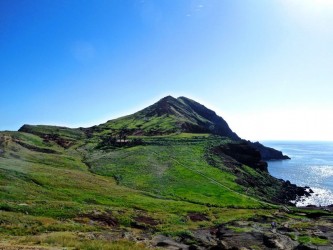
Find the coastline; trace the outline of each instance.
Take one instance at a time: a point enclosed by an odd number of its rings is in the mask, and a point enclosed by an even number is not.
[[[290,201],[298,207],[314,206],[318,207],[325,207],[333,204],[333,154],[333,142],[323,141],[325,142],[311,141],[264,141],[265,145],[275,148],[281,151],[291,157],[292,160],[268,161],[268,170],[271,175],[277,178],[290,181],[298,186],[309,187],[308,190],[311,195],[309,196],[304,196],[292,201]]]
[[[315,187],[310,189],[314,192],[310,194],[312,195],[305,197],[307,196],[302,197],[297,201],[295,203],[296,207],[300,207],[315,206],[318,208],[323,207],[329,207],[333,205],[333,194],[331,191],[321,188]]]

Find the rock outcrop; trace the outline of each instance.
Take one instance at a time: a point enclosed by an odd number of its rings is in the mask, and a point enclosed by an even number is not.
[[[232,158],[238,162],[245,165],[249,166],[252,168],[267,172],[268,172],[267,168],[267,164],[264,160],[263,162],[260,152],[249,144],[248,142],[244,141],[240,141],[237,143],[230,143],[222,145],[221,145],[213,150],[218,151]]]
[[[290,157],[282,154],[282,152],[272,148],[268,147],[265,146],[258,142],[252,142],[248,141],[251,146],[259,151],[261,155],[262,160],[281,160],[290,159]]]
[[[274,216],[260,216],[256,219],[244,220],[239,220],[209,228],[193,230],[190,234],[183,235],[172,238],[161,235],[155,236],[150,242],[151,246],[161,249],[191,249],[202,250],[206,249],[217,250],[244,250],[259,249],[266,250],[270,249],[285,250],[305,250],[318,249],[327,250],[333,247],[330,241],[332,240],[332,224],[324,217],[319,219],[311,225],[296,221],[284,212],[277,212]],[[270,223],[278,218],[283,221],[283,224],[278,224],[277,228],[271,228]],[[301,239],[305,237],[309,239],[323,239],[317,243],[304,243]],[[298,225],[304,225],[299,229]]]
[[[261,159],[260,152],[256,149],[247,141],[243,140],[231,142],[210,148],[208,153],[206,155],[207,162],[211,165],[220,168],[221,162],[225,168],[237,176],[236,182],[242,186],[247,188],[248,192],[251,192],[255,195],[261,197],[265,200],[271,202],[276,203],[294,205],[289,201],[296,201],[302,197],[306,196],[310,196],[310,194],[306,187],[299,187],[296,185],[284,180],[276,178],[270,175],[267,169],[267,163]],[[245,165],[251,168],[257,172],[256,175],[247,171]]]

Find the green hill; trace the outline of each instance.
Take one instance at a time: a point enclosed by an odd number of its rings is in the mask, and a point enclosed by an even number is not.
[[[126,129],[128,134],[133,135],[147,135],[145,136],[162,135],[185,132],[188,133],[209,133],[218,134],[222,136],[226,136],[233,139],[241,139],[233,132],[232,132],[227,123],[213,112],[202,105],[184,97],[181,97],[177,99],[170,96],[167,96],[156,103],[136,113],[113,120],[111,120],[101,125],[92,127],[89,131],[95,134],[100,134],[109,131],[117,132],[122,129]]]
[[[242,140],[232,131],[223,119],[202,105],[184,97],[176,99],[169,96],[147,108],[134,114],[116,119],[94,127],[73,129],[64,127],[24,125],[18,132],[0,132],[0,231],[0,247],[41,245],[43,247],[71,247],[75,249],[123,249],[144,248],[148,246],[158,246],[151,238],[159,234],[181,237],[193,240],[193,247],[199,244],[193,235],[197,230],[204,228],[213,228],[221,224],[239,220],[247,220],[262,216],[269,217],[273,215],[280,204],[286,204],[297,196],[306,194],[304,189],[270,176],[262,156],[252,143]]]

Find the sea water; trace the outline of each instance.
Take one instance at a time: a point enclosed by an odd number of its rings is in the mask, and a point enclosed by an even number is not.
[[[283,154],[288,155],[292,160],[288,160],[268,161],[268,169],[271,175],[277,178],[289,181],[299,186],[309,186],[314,192],[311,196],[298,202],[297,206],[315,205],[320,206],[325,206],[333,204],[333,142],[306,142],[300,141],[296,142],[290,141],[266,141],[262,143],[266,146],[274,148],[283,152]]]

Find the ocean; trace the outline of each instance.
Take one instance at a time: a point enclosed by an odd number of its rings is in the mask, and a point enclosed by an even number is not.
[[[333,204],[333,142],[315,142],[293,141],[266,141],[261,142],[266,146],[274,148],[283,152],[283,154],[287,155],[292,159],[290,160],[268,161],[268,169],[271,175],[284,180],[288,180],[292,183],[296,184],[299,186],[309,186],[314,192],[310,197],[300,201],[295,205],[299,206],[314,205],[321,206],[325,206]]]

